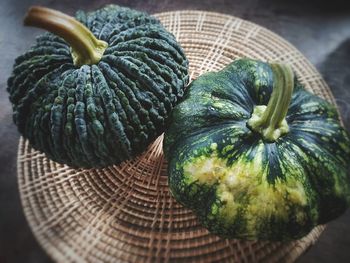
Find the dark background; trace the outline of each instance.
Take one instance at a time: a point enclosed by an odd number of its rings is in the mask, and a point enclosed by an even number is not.
[[[173,0],[157,1],[153,0],[139,1],[132,0],[128,1],[113,1],[117,4],[127,6],[152,13],[175,10],[190,9],[214,11],[232,15],[255,22],[276,32],[296,46],[317,68],[330,86],[338,104],[347,129],[350,127],[350,9],[346,1],[330,0],[325,2],[313,0],[233,0],[229,1],[185,0],[177,1]],[[52,7],[73,15],[77,9],[91,10],[110,2],[105,0],[87,1],[79,0],[75,1],[61,0],[42,1],[26,0],[0,0],[0,172],[0,263],[15,262],[38,263],[51,261],[45,253],[39,246],[29,228],[22,211],[17,187],[16,166],[16,157],[19,135],[15,127],[12,123],[10,104],[7,98],[6,87],[6,81],[11,72],[13,62],[15,58],[29,48],[40,30],[22,27],[22,19],[28,7],[34,4]],[[305,254],[297,262],[311,262],[350,262],[350,210],[345,215],[330,223],[318,242]]]

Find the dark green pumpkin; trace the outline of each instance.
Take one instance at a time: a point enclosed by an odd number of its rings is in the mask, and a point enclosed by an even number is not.
[[[50,33],[46,33],[38,37],[35,45],[27,52],[16,59],[12,75],[8,81],[8,90],[14,113],[13,118],[21,134],[28,139],[34,148],[47,154],[52,160],[76,167],[101,167],[113,164],[117,164],[142,152],[164,129],[165,122],[178,99],[183,93],[183,89],[188,80],[188,62],[183,51],[172,34],[167,31],[156,18],[141,12],[113,5],[110,5],[96,11],[88,13],[79,11],[76,17],[87,29],[73,23],[78,29],[77,34],[83,33],[83,40],[91,41],[85,44],[73,39],[69,44],[62,38]],[[34,8],[29,15],[41,18],[40,15],[61,16],[66,20],[71,18],[45,8]],[[52,31],[45,23],[31,22],[27,20],[26,24],[42,27]],[[82,45],[91,45],[96,45],[93,51],[87,49]],[[65,31],[62,36],[70,39],[66,35],[70,33]]]
[[[350,142],[348,133],[340,126],[336,108],[324,100],[306,91],[293,75],[293,71],[282,65],[273,65],[248,59],[235,60],[221,71],[204,74],[190,84],[181,102],[174,108],[165,137],[164,149],[168,162],[169,185],[172,193],[177,200],[194,211],[202,223],[212,232],[227,238],[282,240],[296,239],[305,235],[316,225],[326,223],[342,214],[350,203],[350,180],[349,176],[350,156]],[[264,126],[260,111],[267,112]]]

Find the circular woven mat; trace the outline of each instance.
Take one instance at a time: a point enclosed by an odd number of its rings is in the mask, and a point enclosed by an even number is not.
[[[18,174],[19,186],[24,212],[35,236],[41,245],[54,260],[61,262],[177,262],[181,261],[230,262],[292,262],[310,246],[315,242],[323,230],[324,226],[317,227],[307,236],[300,240],[287,243],[256,242],[221,239],[209,233],[201,227],[192,213],[177,203],[171,196],[168,189],[165,163],[162,151],[162,135],[148,149],[142,156],[118,166],[113,166],[103,169],[75,170],[51,161],[42,154],[32,149],[26,140],[20,139],[18,158]],[[157,14],[156,15],[181,43],[190,62],[191,79],[198,77],[202,72],[219,70],[236,58],[241,57],[249,57],[269,61],[282,61],[290,63],[306,88],[333,103],[333,98],[329,89],[319,74],[303,55],[287,42],[272,32],[257,25],[235,17],[210,12],[192,11],[180,11]]]

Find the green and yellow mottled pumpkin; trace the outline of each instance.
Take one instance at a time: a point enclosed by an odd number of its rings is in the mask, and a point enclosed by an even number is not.
[[[25,24],[46,29],[54,33],[47,33],[38,37],[35,45],[27,52],[16,59],[12,75],[8,81],[8,90],[13,107],[14,120],[21,134],[28,139],[34,148],[46,153],[48,157],[55,161],[77,167],[100,167],[119,163],[140,153],[164,130],[165,122],[178,99],[183,93],[183,89],[188,80],[188,62],[183,51],[172,34],[167,31],[156,18],[141,12],[113,5],[110,5],[96,11],[88,13],[78,11],[76,19],[47,8],[35,7],[30,10],[25,20]]]
[[[350,180],[349,176],[350,156],[350,142],[348,133],[340,126],[336,109],[326,101],[306,91],[294,76],[293,72],[288,66],[265,63],[248,59],[241,59],[235,61],[222,70],[205,74],[193,81],[185,93],[183,100],[175,107],[169,122],[169,128],[165,135],[164,149],[168,162],[169,185],[172,193],[177,200],[194,211],[202,223],[212,232],[227,238],[279,240],[297,239],[305,235],[316,225],[326,223],[342,214],[350,203]]]

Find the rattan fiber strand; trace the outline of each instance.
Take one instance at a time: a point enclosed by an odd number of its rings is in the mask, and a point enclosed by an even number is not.
[[[55,261],[60,262],[231,262],[292,262],[318,239],[325,226],[318,226],[307,236],[300,240],[286,243],[226,240],[210,234],[201,227],[192,213],[177,203],[170,195],[167,184],[166,167],[162,151],[162,135],[148,149],[145,153],[134,160],[126,162],[119,166],[113,166],[103,169],[75,170],[47,159],[45,155],[32,149],[27,141],[21,137],[18,154],[18,179],[23,209],[32,230],[40,244]],[[238,57],[249,57],[269,61],[278,61],[290,63],[306,88],[333,103],[332,94],[320,75],[301,53],[280,37],[265,28],[232,16],[200,11],[176,11],[156,15],[162,22],[177,38],[184,48],[190,62],[191,79],[194,79],[204,72],[212,70],[218,70]]]

